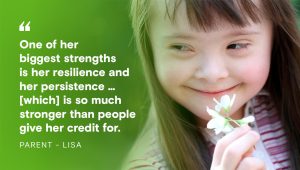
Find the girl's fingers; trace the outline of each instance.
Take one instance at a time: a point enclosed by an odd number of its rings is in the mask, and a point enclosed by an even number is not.
[[[236,169],[238,165],[240,162],[249,157],[244,158],[244,156],[256,143],[259,139],[259,135],[254,131],[248,131],[247,133],[234,141],[224,150],[224,153],[222,158],[221,165],[225,169],[231,170]]]
[[[237,170],[266,170],[265,165],[263,161],[257,158],[253,157],[247,157],[242,160],[237,168]]]
[[[253,152],[255,151],[255,147],[253,147],[247,151],[244,155],[244,157],[247,157],[252,156]]]
[[[237,128],[232,132],[228,134],[220,140],[218,142],[215,147],[212,164],[212,167],[216,167],[216,166],[220,165],[225,149],[234,141],[246,133],[250,130],[250,127],[246,125],[247,126],[244,126]]]

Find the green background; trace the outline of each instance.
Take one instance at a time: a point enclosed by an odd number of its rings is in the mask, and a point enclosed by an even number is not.
[[[50,170],[93,170],[100,169],[109,170],[120,169],[121,164],[133,143],[146,118],[147,108],[149,104],[139,59],[134,49],[134,42],[132,38],[132,31],[130,25],[129,14],[130,2],[126,0],[86,0],[82,1],[60,0],[30,0],[18,1],[14,0],[6,1],[0,0],[0,7],[0,126],[0,169],[9,170],[37,170],[41,169]],[[27,109],[34,111],[61,111],[75,109],[82,111],[120,111],[128,109],[137,112],[137,118],[133,120],[117,121],[113,120],[107,122],[113,125],[120,125],[121,133],[60,133],[56,134],[36,133],[24,135],[19,135],[19,126],[28,122],[32,124],[42,124],[49,121],[43,120],[21,120],[18,113]],[[89,64],[46,64],[42,66],[32,66],[38,69],[61,69],[71,67],[78,67],[88,69],[123,69],[130,67],[130,77],[100,78],[46,78],[19,77],[19,67],[31,68],[30,64],[19,64],[19,53],[25,54],[29,53],[33,55],[43,55],[60,54],[61,56],[70,54],[87,55],[96,55],[101,54],[114,55],[118,57],[116,64],[100,64],[96,66]],[[62,83],[66,81],[82,83],[103,83],[108,87],[115,87],[117,91],[95,92],[48,92],[43,95],[66,95],[72,97],[95,97],[119,95],[123,100],[123,105],[106,106],[84,105],[78,106],[74,105],[57,107],[49,106],[33,106],[19,107],[19,94],[26,95],[39,94],[39,92],[19,92],[19,81],[26,83],[34,82],[39,83]],[[19,46],[19,42],[23,39],[43,43],[54,40],[79,41],[78,50],[49,50],[45,49],[39,50],[22,50]],[[47,150],[37,149],[28,150],[18,149],[19,141],[51,141],[55,142],[66,141],[81,141],[83,148],[72,150],[55,148]],[[49,124],[82,124],[90,122],[97,122],[97,120],[68,120],[53,121]],[[23,22],[31,21],[31,32],[18,32],[18,26]],[[299,0],[293,0],[294,3],[300,5]]]
[[[0,7],[0,65],[0,88],[1,92],[0,111],[0,169],[11,170],[37,170],[41,169],[50,170],[74,170],[119,169],[123,160],[131,147],[138,132],[142,127],[147,111],[148,104],[146,90],[139,60],[134,48],[134,44],[129,16],[130,2],[126,0],[92,0],[76,1],[48,0],[4,1],[0,0]],[[119,125],[122,132],[116,133],[34,133],[23,135],[19,135],[19,126],[28,122],[33,125],[42,125],[47,122],[53,125],[85,124],[89,122],[102,123],[95,120],[74,120],[68,119],[55,121],[19,119],[19,112],[27,109],[33,111],[68,111],[73,108],[82,111],[122,111],[129,109],[137,114],[136,119],[119,121],[113,120],[107,122],[112,125]],[[26,83],[62,83],[66,81],[81,83],[103,83],[107,87],[114,87],[116,91],[92,92],[47,92],[42,95],[66,95],[70,97],[110,97],[118,94],[122,99],[122,105],[75,105],[55,107],[56,106],[35,105],[19,107],[19,95],[29,96],[34,94],[40,96],[40,92],[28,92],[19,90],[19,81]],[[121,69],[130,68],[130,77],[106,77],[64,78],[42,77],[37,78],[29,77],[19,77],[19,67],[26,69],[33,67],[37,69],[66,69],[70,67],[79,67],[83,69]],[[19,53],[25,54],[29,53],[33,55],[50,55],[54,54],[67,55],[95,55],[104,54],[117,56],[117,63],[104,63],[95,66],[91,64],[46,64],[39,66],[19,63]],[[68,141],[81,141],[82,149],[63,149],[59,148],[47,149],[19,149],[19,141],[51,141],[55,142]],[[46,43],[55,39],[67,41],[79,41],[78,49],[28,49],[24,50],[19,47],[19,42],[24,39],[30,41]],[[23,22],[31,21],[31,32],[19,32],[18,27]]]

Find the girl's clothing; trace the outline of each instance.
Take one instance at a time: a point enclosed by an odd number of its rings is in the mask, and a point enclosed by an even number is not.
[[[284,131],[283,126],[280,120],[279,115],[275,108],[270,96],[265,92],[261,92],[253,98],[246,104],[245,111],[245,116],[252,115],[252,113],[255,118],[255,122],[250,125],[254,131],[257,131],[260,135],[260,139],[252,156],[262,159],[265,163],[267,170],[277,170],[290,169],[289,153],[288,149],[288,145],[286,135]],[[157,136],[152,130],[149,140],[146,140],[147,145],[142,145],[147,149],[143,154],[139,155],[138,159],[135,159],[129,162],[129,166],[131,170],[148,169],[160,169],[158,170],[168,169],[165,162],[161,151],[159,148],[159,143],[157,140]],[[208,142],[208,147],[212,154],[216,143],[222,136],[220,135],[216,136],[212,130],[206,129],[201,129],[204,135]]]

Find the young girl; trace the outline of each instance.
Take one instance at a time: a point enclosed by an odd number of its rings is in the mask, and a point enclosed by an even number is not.
[[[288,0],[132,0],[132,16],[134,32],[139,53],[143,62],[152,102],[149,118],[146,127],[133,148],[133,153],[127,169],[177,169],[182,170],[215,169],[229,170],[238,169],[300,169],[300,41],[293,9]],[[206,112],[206,107],[213,108],[213,98],[218,100],[225,94],[231,96],[235,94],[236,98],[228,116],[233,119],[239,119],[252,114],[255,118],[255,122],[250,126],[237,127],[232,133],[217,135],[205,127],[211,116]]]

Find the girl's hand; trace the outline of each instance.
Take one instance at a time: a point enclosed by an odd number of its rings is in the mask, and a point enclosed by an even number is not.
[[[251,157],[251,153],[256,143],[259,139],[259,135],[254,131],[250,130],[250,126],[243,126],[236,129],[218,141],[215,148],[211,169],[212,170],[264,170],[265,166],[263,161],[257,158]]]

